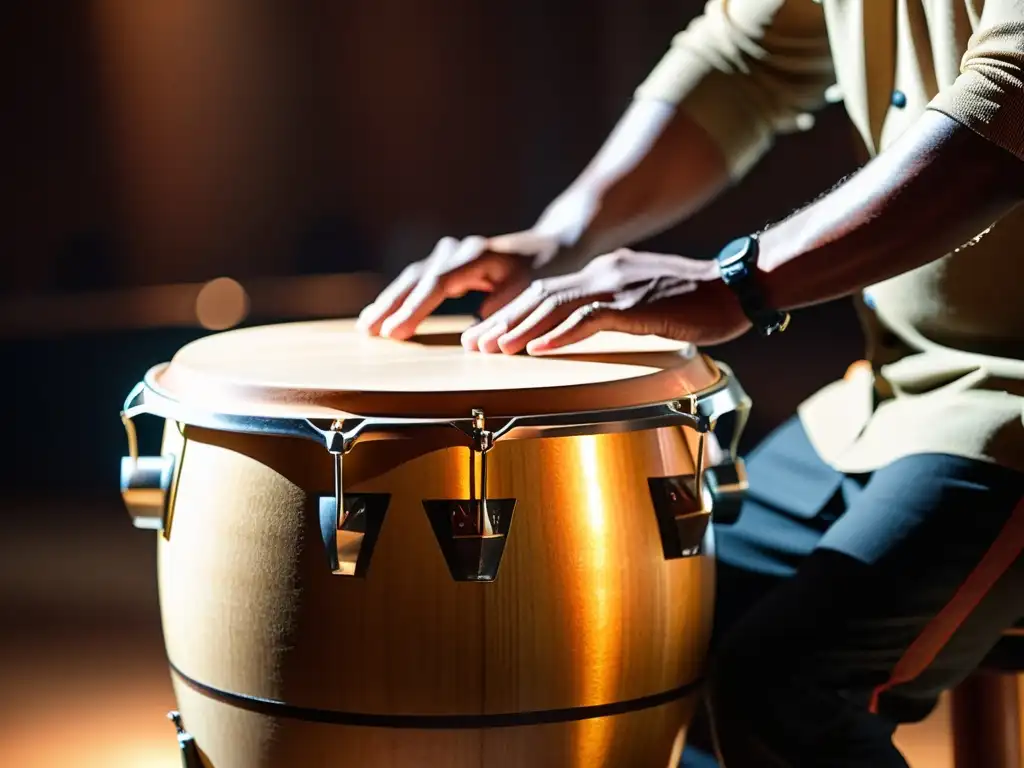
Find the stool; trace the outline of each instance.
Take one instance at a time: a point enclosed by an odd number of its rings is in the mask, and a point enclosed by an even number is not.
[[[1021,768],[1024,764],[1024,715],[1017,676],[1024,672],[1024,621],[1008,631],[975,672],[952,691],[951,700],[955,768]]]

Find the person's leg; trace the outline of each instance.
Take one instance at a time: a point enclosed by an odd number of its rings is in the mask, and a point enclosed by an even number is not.
[[[750,489],[736,524],[715,527],[715,551],[717,572],[714,649],[717,640],[748,610],[775,587],[795,574],[798,566],[813,550],[824,533],[845,507],[844,485],[849,486],[851,482],[820,459],[809,442],[798,419],[794,417],[775,430],[746,457]],[[703,768],[717,765],[703,708],[691,724],[681,764],[681,768]]]
[[[708,695],[721,757],[726,768],[789,766],[907,767],[890,740],[896,723],[924,715],[939,692],[965,676],[1023,610],[1024,562],[1019,556],[1024,544],[1024,476],[993,465],[947,456],[925,455],[905,458],[873,474],[797,571],[724,630],[714,653]]]

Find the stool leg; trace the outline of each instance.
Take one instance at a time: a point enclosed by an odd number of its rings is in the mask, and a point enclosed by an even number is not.
[[[951,700],[955,768],[1018,768],[1022,767],[1020,703],[1016,675],[985,671],[977,671],[952,691]]]

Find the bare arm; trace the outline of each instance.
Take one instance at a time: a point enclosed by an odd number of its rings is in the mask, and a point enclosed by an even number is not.
[[[928,109],[903,137],[850,179],[798,213],[762,233],[759,266],[769,299],[777,307],[790,309],[836,298],[925,264],[969,242],[1024,200],[1024,8],[1019,0],[986,0],[981,18],[961,64],[960,76],[933,99]],[[602,329],[663,335],[708,345],[737,337],[751,327],[734,296],[720,280],[716,263],[682,257],[622,251],[598,258],[577,274],[538,283],[479,327],[466,332],[482,350],[541,353],[578,341]],[[779,13],[808,9],[806,3],[794,1],[780,6]],[[772,92],[761,86],[750,91],[755,100]],[[729,114],[746,105],[735,102]]]
[[[480,312],[487,317],[519,293],[532,278],[575,270],[597,255],[659,232],[699,209],[732,180],[741,178],[770,145],[775,134],[802,129],[801,115],[822,105],[825,88],[834,81],[822,8],[808,0],[709,0],[704,13],[674,39],[670,49],[637,91],[635,100],[592,162],[529,230],[493,237],[443,238],[427,258],[411,265],[360,314],[360,326],[368,333],[406,339],[443,300],[474,291],[489,292]]]
[[[533,229],[539,234],[556,238],[572,262],[584,262],[593,256],[661,232],[698,210],[728,185],[730,179],[726,161],[718,145],[687,115],[666,102],[640,99],[632,103],[593,160],[574,182],[543,214]],[[568,267],[563,260],[558,267]]]
[[[1019,0],[986,0],[979,23],[962,61],[959,77],[932,100],[929,109],[899,141],[831,194],[764,233],[762,261],[768,292],[781,307],[797,307],[839,296],[916,267],[966,244],[1020,202],[1024,196],[1024,8]]]
[[[635,99],[588,166],[546,210],[531,229],[495,237],[443,238],[428,259],[410,265],[360,316],[360,326],[369,333],[405,339],[444,299],[475,290],[491,293],[480,311],[486,316],[521,291],[532,277],[578,269],[598,254],[661,231],[702,206],[728,183],[729,175],[723,154],[707,133],[673,105],[658,99]]]
[[[760,264],[766,289],[774,305],[788,310],[853,293],[864,287],[915,268],[965,244],[1024,199],[1024,162],[943,114],[930,110],[895,144],[835,190],[762,234]]]
[[[593,161],[539,221],[534,230],[555,233],[577,263],[660,232],[699,210],[732,181],[739,180],[769,148],[776,134],[804,130],[809,122],[802,118],[824,105],[824,91],[835,80],[822,7],[809,0],[710,0],[702,14],[673,39],[672,46],[636,92],[636,98]]]
[[[773,306],[790,309],[839,297],[927,263],[971,240],[1024,199],[1024,160],[942,113],[929,110],[904,137],[849,180],[798,213],[762,233],[759,264],[765,289]],[[489,351],[545,353],[605,330],[661,335],[707,345],[729,341],[751,327],[732,292],[720,281],[716,262],[675,256],[621,251],[598,258],[579,273],[538,283],[474,331],[479,348]]]

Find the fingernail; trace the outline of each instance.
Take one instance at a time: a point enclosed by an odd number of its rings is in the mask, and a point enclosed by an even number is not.
[[[498,344],[498,340],[502,334],[500,333],[494,334],[488,333],[480,338],[478,341],[478,349],[483,352],[494,353],[500,353],[501,350]]]
[[[506,354],[514,354],[518,352],[522,349],[522,345],[517,342],[517,336],[510,334],[504,334],[495,341],[502,352]]]

